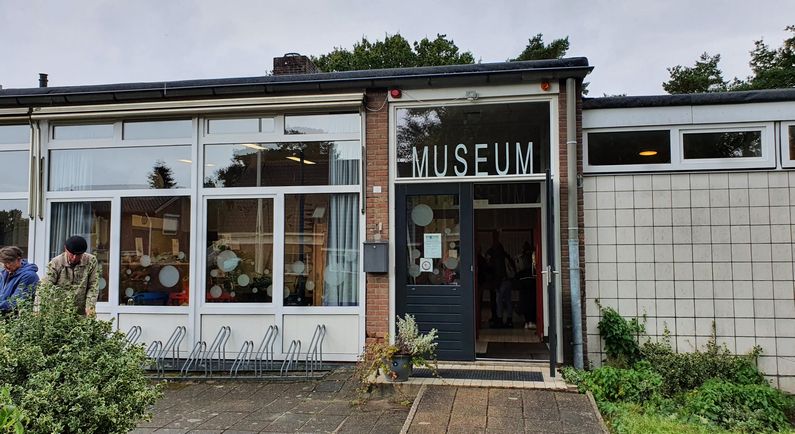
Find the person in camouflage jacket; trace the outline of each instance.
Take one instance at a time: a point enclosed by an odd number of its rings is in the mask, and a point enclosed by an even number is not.
[[[73,236],[66,240],[64,252],[51,260],[47,266],[46,272],[42,282],[49,283],[66,290],[73,291],[76,309],[79,314],[91,316],[95,315],[95,310],[99,289],[100,269],[97,258],[93,255],[86,253],[87,243],[85,239],[79,236]]]

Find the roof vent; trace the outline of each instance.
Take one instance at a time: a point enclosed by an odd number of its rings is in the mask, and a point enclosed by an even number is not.
[[[44,73],[39,73],[39,86],[40,88],[44,88],[48,87],[48,74]]]

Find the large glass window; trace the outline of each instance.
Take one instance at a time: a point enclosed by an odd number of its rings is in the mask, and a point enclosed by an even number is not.
[[[547,166],[550,142],[550,104],[546,102],[527,102],[481,105],[457,105],[417,108],[402,108],[397,110],[397,173],[400,178],[469,177],[524,175],[542,173]]]
[[[789,159],[791,160],[795,160],[795,125],[789,125],[787,128],[788,133],[788,137]]]
[[[149,148],[136,148],[130,147],[118,148],[77,149],[54,150],[50,152],[50,191],[106,190],[127,189],[155,189],[184,188],[190,186],[191,146],[162,146]]]
[[[683,143],[683,153],[685,159],[716,159],[737,158],[762,157],[762,131],[734,131],[732,132],[701,132],[695,133],[685,132],[682,137]]]
[[[98,301],[104,302],[108,301],[108,270],[110,247],[110,237],[111,203],[106,201],[96,202],[65,202],[53,203],[51,207],[49,257],[52,258],[64,252],[64,242],[73,235],[81,236],[88,241],[88,252],[97,257],[101,271]]]
[[[29,151],[0,151],[0,169],[2,172],[2,176],[0,176],[0,192],[26,192],[28,189]]]
[[[0,144],[29,144],[30,138],[30,125],[0,125]]]
[[[248,143],[240,144],[206,145],[205,152],[204,187],[231,187],[311,185],[351,185],[359,183],[359,172],[361,149],[359,141],[333,141],[327,142]]]
[[[328,134],[351,133],[359,133],[361,126],[361,116],[357,113],[352,113],[348,114],[329,114],[307,115],[289,115],[285,116],[285,134]]]
[[[206,298],[206,302],[253,302],[268,303],[272,302],[273,289],[272,284],[274,211],[273,199],[265,198],[250,199],[213,199],[207,201]]]
[[[167,121],[142,121],[124,122],[123,127],[123,140],[164,139],[189,138],[192,136],[192,120],[169,120]]]
[[[109,139],[113,138],[114,132],[114,128],[113,124],[82,124],[80,125],[56,125],[53,129],[53,139],[60,140],[100,139]]]
[[[0,247],[7,246],[15,246],[20,247],[27,256],[28,248],[29,220],[25,214],[26,206],[26,200],[0,200]]]
[[[588,133],[588,164],[593,166],[616,165],[626,165],[663,164],[671,162],[671,153],[670,132],[666,130],[652,130],[648,131],[632,131]]]
[[[121,304],[136,305],[187,305],[189,301],[189,257],[191,237],[190,230],[190,197],[126,197],[121,199],[121,248],[119,299]]]
[[[207,130],[208,134],[224,134],[271,133],[275,131],[275,118],[231,118],[229,119],[211,119],[207,121]]]
[[[285,196],[284,259],[284,304],[291,306],[354,306],[358,304],[359,284],[359,217],[358,194],[302,194]]]

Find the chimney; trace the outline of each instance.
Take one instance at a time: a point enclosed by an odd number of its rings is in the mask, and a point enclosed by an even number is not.
[[[273,60],[273,75],[284,75],[305,74],[309,74],[321,72],[313,62],[306,56],[296,53],[287,53],[282,57],[275,57]]]
[[[48,85],[48,74],[44,73],[39,73],[39,87],[42,88],[46,88]]]

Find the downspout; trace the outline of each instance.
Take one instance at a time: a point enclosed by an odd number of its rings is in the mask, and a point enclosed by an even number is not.
[[[580,261],[578,206],[577,144],[576,127],[576,82],[574,78],[567,78],[566,82],[567,164],[568,230],[568,237],[571,305],[572,315],[573,351],[573,360],[575,369],[583,369],[583,356],[581,288],[580,275]]]

